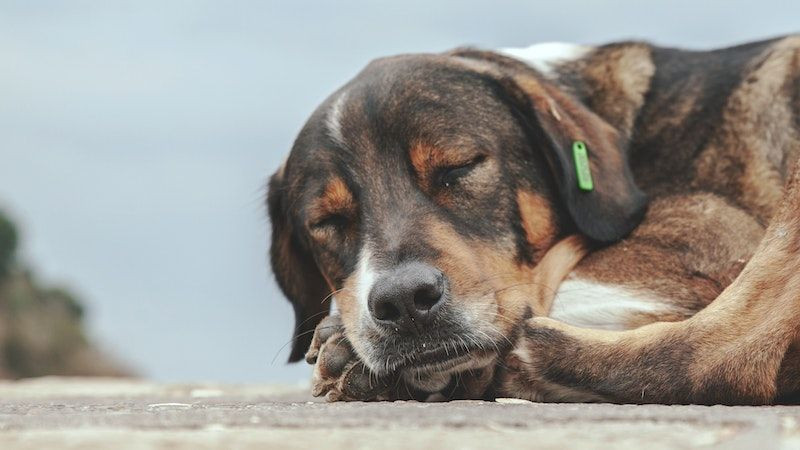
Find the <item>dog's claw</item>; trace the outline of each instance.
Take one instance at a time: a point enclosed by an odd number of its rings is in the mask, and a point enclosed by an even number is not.
[[[309,350],[306,354],[305,356],[305,360],[308,364],[312,365],[316,363],[317,361],[318,354],[318,350],[314,350],[314,351]]]

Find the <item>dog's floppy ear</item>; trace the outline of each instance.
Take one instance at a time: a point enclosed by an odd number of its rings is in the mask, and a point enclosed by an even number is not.
[[[610,243],[625,237],[640,223],[646,210],[647,198],[635,183],[629,166],[625,141],[620,132],[574,97],[540,75],[533,69],[515,60],[489,52],[465,50],[453,52],[454,55],[479,60],[486,64],[484,72],[496,81],[501,92],[509,101],[513,110],[524,127],[532,144],[543,151],[556,181],[561,198],[579,231],[597,242]],[[579,185],[573,148],[575,141],[582,141],[588,150],[589,165],[593,182],[593,190],[584,190]]]
[[[292,224],[287,206],[287,195],[282,170],[280,170],[270,178],[268,192],[268,208],[272,226],[272,233],[270,254],[273,271],[280,287],[293,306],[295,314],[295,326],[292,346],[289,362],[301,360],[309,347],[316,327],[329,311],[331,302],[328,297],[330,290],[310,252],[302,245]]]
[[[523,110],[530,137],[543,150],[556,180],[560,194],[578,230],[593,240],[603,243],[614,242],[626,236],[640,223],[646,210],[647,200],[645,195],[635,184],[627,158],[626,145],[617,130],[574,98],[546,81],[540,81],[532,76],[519,75],[514,77],[514,89],[521,90],[517,94],[528,100],[529,111]],[[589,190],[582,189],[579,184],[573,147],[578,140],[587,148],[593,188]]]

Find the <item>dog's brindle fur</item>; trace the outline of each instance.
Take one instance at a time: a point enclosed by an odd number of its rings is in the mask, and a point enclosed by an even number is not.
[[[800,146],[800,37],[794,36],[712,51],[692,52],[629,42],[596,47],[543,73],[521,61],[496,52],[461,49],[438,55],[407,55],[377,60],[317,108],[299,135],[287,161],[270,180],[269,207],[273,225],[272,263],[278,282],[295,307],[297,324],[291,360],[300,359],[310,344],[308,359],[315,363],[315,393],[332,399],[419,398],[432,391],[448,397],[514,396],[538,400],[693,403],[768,403],[787,399],[800,391],[800,264],[800,187],[794,182],[784,195]],[[450,283],[437,326],[411,338],[374,327],[362,301],[371,276],[407,261],[422,261],[441,269]],[[586,330],[546,318],[563,279],[648,300],[652,307],[618,311],[607,327],[625,331]],[[574,139],[587,142],[596,189],[590,193],[578,190],[569,151]],[[340,312],[313,331],[328,312],[332,296]],[[562,289],[557,296],[576,298]]]

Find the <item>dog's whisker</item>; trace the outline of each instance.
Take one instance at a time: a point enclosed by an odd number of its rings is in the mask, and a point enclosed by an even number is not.
[[[323,303],[329,299],[335,296],[335,295],[345,291],[351,291],[351,289],[349,288],[344,287],[333,291],[332,292],[322,299],[320,303]]]
[[[292,338],[280,347],[276,352],[272,359],[270,364],[274,364],[277,357],[284,348],[297,340],[302,337],[315,332],[317,330],[309,330],[298,334]],[[324,329],[337,328],[333,326],[329,326],[327,327],[319,327],[318,329]]]
[[[329,314],[329,311],[322,311],[311,315],[304,320],[295,326],[298,327],[298,328],[302,326],[320,316],[325,316]]]

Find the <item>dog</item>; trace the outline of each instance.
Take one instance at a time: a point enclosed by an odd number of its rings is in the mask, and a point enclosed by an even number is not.
[[[269,180],[267,204],[272,223],[271,262],[278,283],[294,307],[296,322],[290,361],[305,359],[314,366],[312,394],[332,400],[442,399],[515,397],[537,401],[594,401],[636,403],[765,404],[790,401],[800,392],[800,183],[794,169],[800,147],[800,36],[790,36],[710,51],[685,51],[632,41],[590,46],[551,43],[496,51],[461,48],[439,54],[413,54],[377,59],[318,106],[299,134],[286,161]]]

